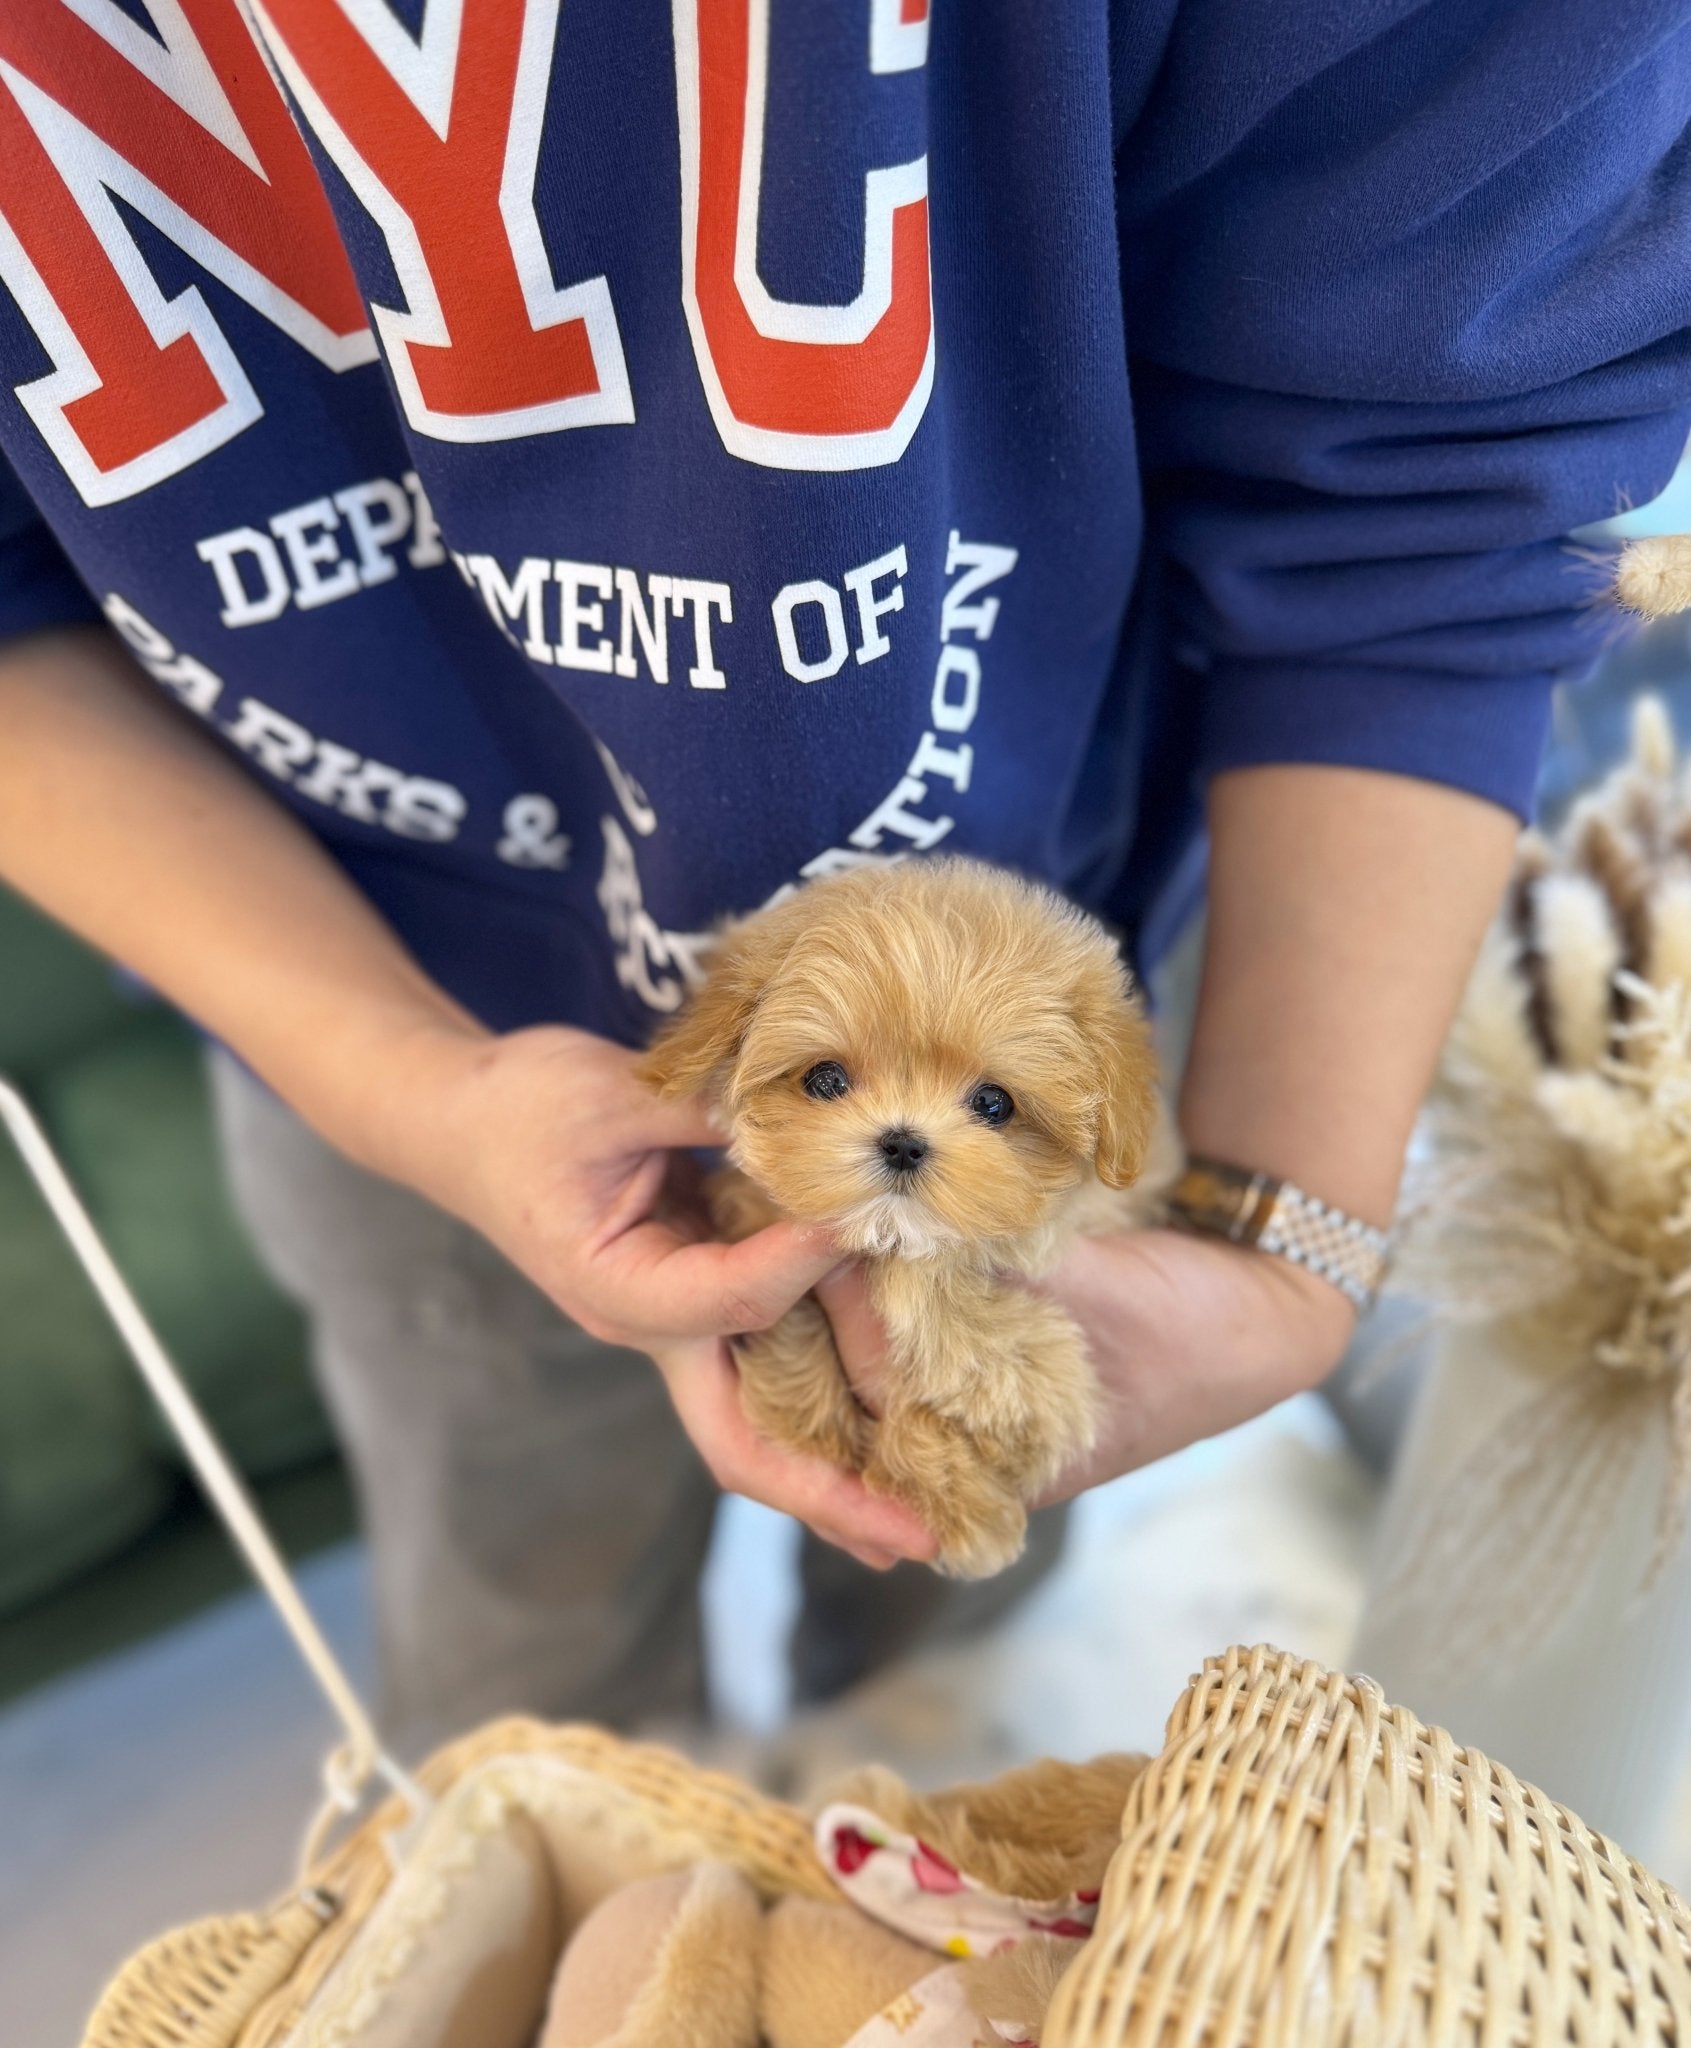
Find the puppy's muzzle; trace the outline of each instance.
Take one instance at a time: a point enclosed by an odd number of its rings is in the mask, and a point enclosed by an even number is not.
[[[883,1131],[877,1142],[877,1149],[887,1169],[899,1180],[907,1179],[918,1170],[928,1155],[929,1148],[926,1139],[904,1126]]]

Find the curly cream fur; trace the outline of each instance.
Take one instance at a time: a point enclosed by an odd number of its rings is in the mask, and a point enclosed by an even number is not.
[[[664,1095],[712,1097],[730,1130],[735,1167],[710,1190],[716,1226],[734,1240],[783,1215],[827,1225],[845,1250],[861,1255],[872,1299],[887,1329],[890,1364],[879,1421],[859,1409],[841,1370],[826,1320],[810,1300],[738,1345],[744,1403],[754,1424],[774,1440],[861,1472],[868,1486],[908,1502],[938,1536],[940,1569],[968,1578],[996,1573],[1020,1554],[1028,1506],[1092,1443],[1095,1389],[1080,1331],[1060,1307],[1019,1283],[1051,1268],[1080,1228],[1130,1219],[1125,1190],[1139,1175],[1155,1137],[1156,1097],[1148,1033],[1114,948],[1098,924],[1045,890],[972,861],[944,860],[866,868],[818,882],[727,931],[704,989],[653,1046],[644,1071]],[[889,1175],[877,1143],[891,1129],[920,1132],[929,1154],[908,1181]],[[1006,1087],[1017,1105],[1010,1123],[994,1130],[969,1113],[970,1093],[984,1080]],[[842,1063],[852,1083],[841,1100],[808,1100],[801,1077],[823,1059]]]

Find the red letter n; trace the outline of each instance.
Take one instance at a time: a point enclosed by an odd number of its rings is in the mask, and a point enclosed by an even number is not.
[[[112,504],[178,473],[255,422],[264,407],[197,287],[166,301],[112,199],[118,196],[207,271],[335,371],[374,359],[374,348],[357,288],[310,157],[233,0],[154,0],[155,37],[111,3],[74,12],[61,0],[5,0],[0,7],[0,272],[54,367],[18,389],[18,398],[86,503]]]

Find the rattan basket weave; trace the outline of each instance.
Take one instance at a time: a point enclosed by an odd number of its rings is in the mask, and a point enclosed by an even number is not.
[[[132,1957],[103,1995],[87,2027],[82,2048],[269,2048],[281,2040],[354,1942],[394,1877],[385,1838],[408,1817],[400,1801],[390,1799],[269,1912],[208,1918],[165,1935]],[[811,1829],[802,1814],[718,1772],[705,1771],[666,1749],[630,1742],[592,1726],[548,1726],[527,1719],[502,1719],[439,1750],[416,1775],[424,1790],[437,1797],[479,1765],[539,1752],[592,1774],[640,1816],[647,1828],[654,1867],[669,1843],[735,1864],[767,1893],[798,1892],[825,1899],[838,1896],[813,1847]]]
[[[1203,2044],[1208,2048],[1409,2048],[1409,2044],[1691,2044],[1691,1913],[1675,1892],[1537,1790],[1384,1700],[1377,1686],[1262,1648],[1232,1651],[1208,1663],[1174,1710],[1162,1753],[1132,1791],[1094,1936],[1060,1988],[1045,2048]]]
[[[1268,1648],[1233,1650],[1207,1664],[1174,1709],[1163,1750],[1132,1790],[1094,1934],[1060,1988],[1043,2048],[1420,2048],[1420,2044],[1691,2044],[1691,1914],[1674,1892],[1533,1788],[1385,1702],[1376,1687]],[[402,1815],[390,1801],[270,1914],[204,1921],[153,1943],[122,1971],[95,2012],[83,2048],[277,2048],[323,1981],[353,1947],[392,1876],[382,1837]],[[543,1751],[598,1777],[650,1825],[655,1858],[684,1844],[736,1863],[767,1891],[832,1894],[802,1815],[729,1779],[592,1729],[503,1721],[438,1753],[419,1775],[435,1794],[496,1757]]]

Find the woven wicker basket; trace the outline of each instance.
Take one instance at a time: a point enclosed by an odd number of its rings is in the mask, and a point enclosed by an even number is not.
[[[1397,2044],[1691,2044],[1691,1913],[1671,1890],[1537,1791],[1384,1701],[1376,1687],[1271,1649],[1233,1650],[1207,1664],[1175,1707],[1163,1751],[1132,1789],[1094,1934],[1060,1986],[1044,2048],[1397,2048]],[[270,1914],[205,1921],[156,1942],[125,1967],[95,2012],[83,2048],[263,2048],[353,2037],[332,2027],[300,2032],[313,2004],[355,1972],[359,1945],[394,1877],[383,1839],[402,1811],[390,1801]],[[440,1752],[419,1775],[434,1794],[512,1759],[546,1757],[594,1779],[602,1797],[592,1825],[617,1835],[631,1868],[662,1868],[703,1853],[733,1861],[769,1892],[832,1893],[801,1814],[674,1756],[593,1730],[501,1722]]]
[[[151,1943],[125,1965],[99,2002],[85,2032],[83,2048],[274,2048],[294,2031],[314,1999],[355,1946],[396,1877],[387,1837],[409,1818],[403,1802],[391,1798],[268,1912],[217,1917],[190,1924]],[[516,1717],[495,1723],[438,1751],[417,1774],[421,1787],[437,1801],[454,1788],[529,1759],[557,1766],[576,1788],[569,1822],[617,1843],[627,1875],[662,1869],[708,1856],[735,1864],[769,1896],[791,1891],[826,1899],[838,1896],[814,1849],[809,1824],[797,1810],[764,1797],[733,1778],[700,1769],[674,1753],[582,1725],[549,1726]]]

